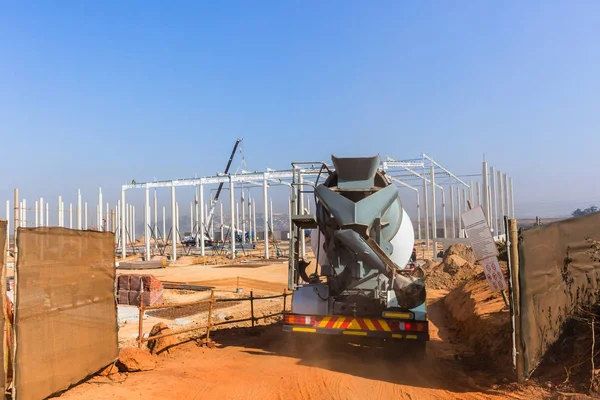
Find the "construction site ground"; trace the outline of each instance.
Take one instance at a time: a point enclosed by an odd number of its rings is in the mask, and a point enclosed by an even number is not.
[[[516,385],[507,371],[499,372],[487,357],[477,358],[469,339],[477,325],[471,318],[465,326],[456,326],[460,315],[451,315],[446,301],[448,290],[431,288],[428,292],[428,306],[431,334],[425,361],[417,362],[398,350],[392,353],[387,349],[353,345],[326,337],[306,333],[307,340],[299,343],[283,332],[277,318],[262,321],[258,328],[250,328],[250,322],[226,326],[211,335],[218,347],[212,349],[198,346],[193,333],[180,336],[181,344],[158,357],[155,369],[149,371],[92,377],[60,395],[63,399],[211,399],[376,399],[395,398],[418,399],[525,399],[550,397],[551,389],[535,383]],[[140,271],[132,273],[150,273],[164,281],[215,286],[215,297],[246,297],[251,289],[256,296],[280,294],[287,285],[287,263],[283,260],[262,261],[256,253],[254,263],[217,259],[227,264],[214,264],[210,257],[203,259],[185,259],[165,269]],[[172,314],[154,312],[144,320],[144,332],[148,332],[155,323],[163,322],[175,330],[206,324],[206,308],[198,308]],[[229,302],[214,311],[217,318],[241,318],[249,316],[249,302]],[[138,326],[136,317],[120,323],[119,339],[121,347],[135,346]],[[185,302],[207,297],[210,293],[179,290],[168,290],[165,299],[168,303]],[[282,311],[282,299],[255,301],[255,312],[258,316]],[[490,315],[500,313],[503,306],[499,296],[487,294]],[[467,297],[458,295],[454,302],[465,302],[462,313],[471,300]],[[485,290],[484,281],[476,289]],[[242,287],[243,293],[236,293],[236,287]],[[199,261],[206,264],[191,264]]]

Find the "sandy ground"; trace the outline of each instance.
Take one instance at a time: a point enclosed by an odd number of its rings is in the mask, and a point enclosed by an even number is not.
[[[461,349],[453,338],[454,332],[451,321],[445,312],[441,300],[446,292],[433,290],[429,292],[429,312],[431,323],[431,341],[428,346],[426,359],[420,363],[405,357],[399,349],[389,350],[355,346],[308,334],[307,339],[298,344],[276,324],[262,327],[252,331],[242,326],[215,332],[212,337],[220,345],[215,349],[200,348],[193,342],[182,344],[174,353],[159,357],[157,368],[151,371],[105,377],[95,377],[62,394],[61,398],[70,399],[237,399],[500,399],[508,398],[525,399],[545,397],[546,393],[535,387],[521,387],[517,390],[497,381],[494,377],[472,369],[455,358]],[[270,266],[275,272],[280,266]]]

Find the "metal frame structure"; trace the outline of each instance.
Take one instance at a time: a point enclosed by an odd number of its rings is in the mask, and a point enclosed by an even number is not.
[[[512,179],[499,171],[497,180],[493,168],[489,174],[485,160],[481,180],[482,194],[475,196],[475,187],[473,181],[468,183],[464,180],[427,154],[423,153],[419,159],[398,160],[388,157],[381,162],[380,169],[386,172],[391,181],[398,185],[413,190],[416,195],[417,239],[425,239],[425,245],[429,250],[431,240],[438,239],[438,215],[441,208],[442,238],[464,238],[460,215],[469,208],[468,200],[473,207],[481,205],[496,235],[503,233],[497,230],[502,227],[501,220],[504,215],[514,218],[514,196],[512,190]],[[242,170],[234,174],[221,174],[206,177],[126,184],[122,186],[117,219],[119,223],[117,229],[120,238],[122,259],[126,257],[126,229],[121,229],[124,223],[122,216],[127,216],[126,190],[145,189],[146,193],[143,215],[145,219],[144,237],[149,238],[152,225],[151,221],[149,189],[154,188],[171,188],[172,221],[178,222],[176,195],[176,187],[196,187],[197,192],[194,202],[200,209],[191,215],[198,227],[200,254],[205,256],[205,216],[204,189],[206,185],[229,184],[230,224],[235,230],[245,228],[245,209],[242,205],[242,226],[237,226],[235,192],[236,184],[246,184],[262,188],[265,244],[264,257],[269,259],[269,228],[272,216],[269,212],[268,188],[274,184],[290,186],[294,172],[303,178],[318,175],[322,169],[312,167],[278,170],[268,168],[263,172],[250,172]],[[448,222],[446,214],[446,193],[449,193],[451,212],[451,228],[448,235]],[[177,259],[177,240],[172,240],[172,260]],[[145,247],[146,259],[150,258],[150,241],[146,240]],[[231,243],[231,255],[235,258],[235,239]],[[425,235],[421,235],[422,219],[425,223]],[[436,198],[438,191],[441,195],[441,203],[437,203]],[[495,180],[499,181],[496,189],[493,185]],[[415,182],[420,181],[422,189]],[[252,212],[254,220],[257,212]],[[172,229],[175,237],[177,229]],[[455,203],[454,194],[455,190],[457,195]],[[492,178],[491,185],[487,175]],[[301,203],[301,210],[305,209]]]

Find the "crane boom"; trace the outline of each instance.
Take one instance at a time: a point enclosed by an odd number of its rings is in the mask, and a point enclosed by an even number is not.
[[[210,233],[208,228],[211,224],[214,217],[215,208],[217,203],[224,183],[222,181],[218,187],[217,191],[214,198],[212,199],[208,217],[204,224],[203,228],[206,236],[209,240],[213,240],[211,231]],[[224,173],[228,174],[237,149],[239,145],[243,139],[238,137],[234,146],[230,156],[227,163]]]

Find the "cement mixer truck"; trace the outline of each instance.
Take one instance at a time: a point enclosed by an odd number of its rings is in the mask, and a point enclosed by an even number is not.
[[[381,168],[379,156],[363,158],[339,158],[332,156],[332,168],[324,163],[292,163],[294,173],[291,198],[291,222],[288,286],[293,292],[291,312],[284,314],[284,330],[294,336],[307,335],[336,335],[340,337],[391,343],[402,342],[419,357],[424,355],[426,343],[429,339],[429,327],[427,318],[425,286],[417,270],[407,267],[414,245],[414,233],[411,221],[403,207],[397,189]],[[308,195],[314,199],[315,215],[310,215],[305,204]],[[310,244],[305,241],[303,231],[312,229]],[[310,247],[315,259],[310,259]]]

